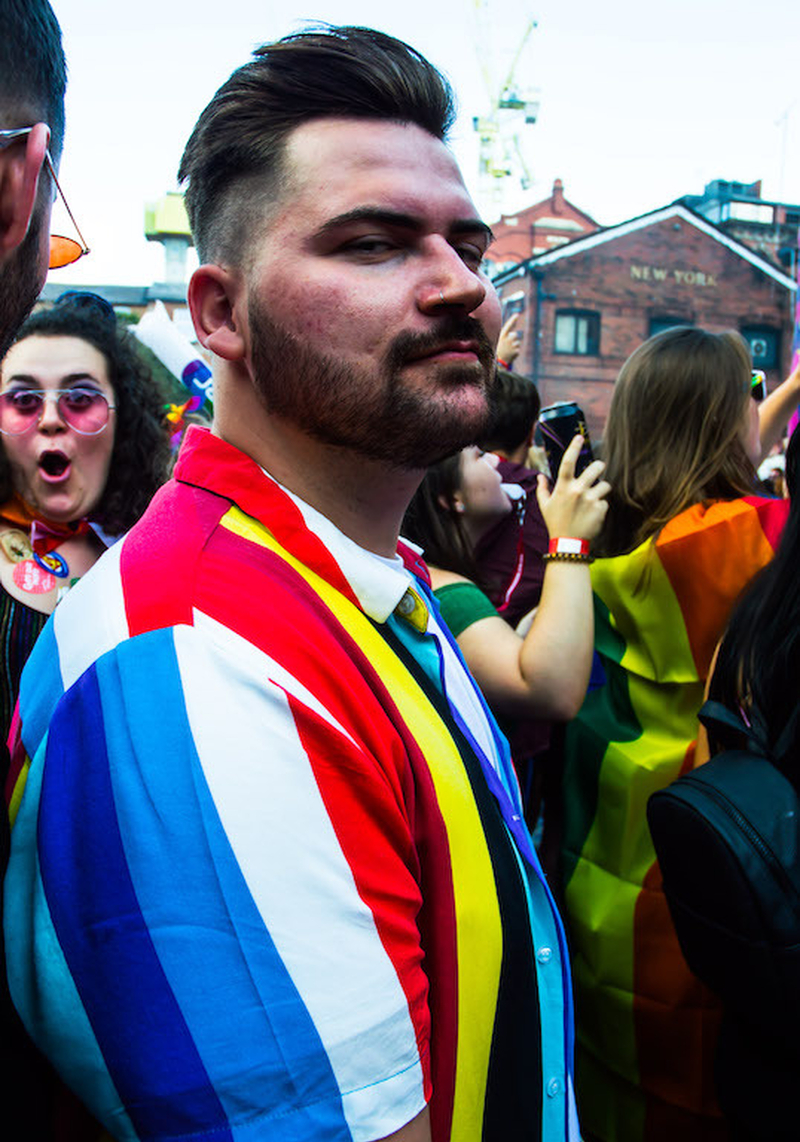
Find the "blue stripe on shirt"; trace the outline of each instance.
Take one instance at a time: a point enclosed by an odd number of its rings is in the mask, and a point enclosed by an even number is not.
[[[261,1118],[273,1142],[306,1139],[350,1140],[339,1089],[320,1036],[278,953],[251,896],[207,786],[188,721],[171,630],[161,630],[124,644],[100,662],[99,671],[109,752],[114,759],[112,781],[124,849],[141,911],[167,978],[231,1124],[248,1122],[251,1130]],[[236,755],[230,757],[230,781],[236,782]],[[158,693],[157,714],[151,698]]]
[[[110,1074],[139,1135],[155,1139],[190,1133],[203,1123],[206,1142],[233,1142],[225,1115],[160,964],[133,890],[119,831],[109,773],[97,668],[90,668],[60,702],[51,723],[40,805],[38,839],[42,882],[59,942],[104,1056]]]

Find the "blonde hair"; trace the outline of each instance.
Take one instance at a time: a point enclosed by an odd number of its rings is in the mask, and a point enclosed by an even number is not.
[[[689,507],[703,501],[736,498],[751,491],[755,474],[741,438],[750,395],[751,358],[746,342],[734,331],[716,334],[694,327],[675,327],[655,335],[641,345],[625,362],[617,379],[606,428],[604,456],[606,463],[605,477],[611,484],[608,515],[597,546],[599,554],[608,556],[627,553],[658,532],[670,520]]]

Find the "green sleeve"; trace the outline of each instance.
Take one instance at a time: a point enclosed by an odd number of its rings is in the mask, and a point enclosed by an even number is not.
[[[463,631],[476,622],[487,617],[497,616],[497,611],[487,596],[474,584],[469,582],[447,584],[434,591],[444,621],[457,638]]]

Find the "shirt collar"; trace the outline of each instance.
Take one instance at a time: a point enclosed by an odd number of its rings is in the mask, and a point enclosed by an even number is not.
[[[404,539],[398,544],[398,553],[392,558],[381,557],[361,547],[342,532],[323,514],[284,487],[248,456],[205,429],[191,425],[184,439],[174,473],[176,480],[208,490],[233,502],[244,512],[265,525],[286,550],[356,602],[371,619],[383,624],[405,598],[404,606],[396,613],[418,629],[425,629],[427,614],[420,594],[412,588],[412,574],[430,581],[419,549]],[[414,606],[410,608],[406,597],[410,592]]]
[[[299,509],[308,528],[319,537],[337,562],[365,613],[376,622],[384,623],[402,600],[411,584],[411,577],[400,554],[396,553],[393,557],[384,557],[363,548],[347,536],[319,511],[278,482],[274,481]],[[265,477],[273,479],[265,470]]]

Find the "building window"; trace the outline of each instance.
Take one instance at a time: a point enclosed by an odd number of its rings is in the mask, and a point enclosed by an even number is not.
[[[502,310],[502,320],[504,322],[514,315],[523,313],[525,308],[525,295],[524,291],[519,291],[501,298]]]
[[[665,330],[679,326],[690,326],[694,323],[689,318],[676,316],[658,316],[650,319],[648,336],[652,336]]]
[[[737,201],[732,201],[723,205],[722,212],[722,220],[747,222],[772,225],[774,220],[774,211],[772,205]]]
[[[750,347],[754,367],[764,369],[773,369],[778,367],[779,363],[780,334],[778,330],[772,328],[752,326],[742,328],[740,332]]]
[[[599,355],[600,314],[594,312],[573,310],[564,310],[556,312],[555,325],[555,353],[586,355]]]

